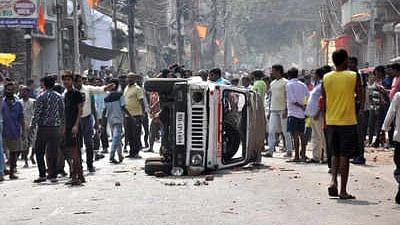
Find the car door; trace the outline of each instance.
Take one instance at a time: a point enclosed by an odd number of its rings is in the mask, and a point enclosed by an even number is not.
[[[247,164],[249,155],[248,154],[248,139],[249,135],[248,130],[249,125],[248,102],[248,98],[249,94],[247,90],[228,86],[219,86],[217,89],[219,98],[217,105],[217,149],[216,160],[219,169],[228,168]]]

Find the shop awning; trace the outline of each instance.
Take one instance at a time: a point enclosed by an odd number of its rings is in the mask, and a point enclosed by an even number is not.
[[[80,47],[80,54],[92,59],[103,61],[106,61],[111,60],[117,57],[121,54],[125,54],[127,53],[123,51],[110,49],[99,47],[89,45],[83,42],[80,42],[79,49]]]
[[[15,61],[16,57],[16,55],[11,53],[0,53],[0,64],[3,65],[7,66],[7,67],[11,66],[11,64]]]

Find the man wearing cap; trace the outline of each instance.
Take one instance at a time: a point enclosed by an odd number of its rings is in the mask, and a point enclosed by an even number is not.
[[[90,96],[97,94],[102,94],[114,88],[114,84],[110,84],[105,86],[100,86],[98,87],[89,85],[85,85],[82,83],[85,78],[87,79],[87,71],[85,71],[83,75],[76,75],[75,80],[75,85],[74,83],[75,88],[81,92],[84,96],[85,102],[84,100],[83,107],[80,125],[80,134],[82,137],[85,144],[86,152],[86,158],[87,168],[89,172],[95,172],[95,169],[93,165],[94,153],[94,144],[93,140],[94,136],[94,125],[92,115],[91,100]]]
[[[140,158],[139,153],[140,147],[140,143],[142,118],[144,117],[145,113],[144,97],[142,88],[137,84],[141,78],[139,75],[133,73],[129,73],[127,78],[128,84],[124,91],[126,120],[126,126],[125,130],[127,139],[130,147],[129,158]]]

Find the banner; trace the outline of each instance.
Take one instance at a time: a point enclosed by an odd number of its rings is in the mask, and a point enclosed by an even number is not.
[[[36,0],[0,0],[0,27],[27,28],[35,28],[36,24],[37,14],[37,5]]]

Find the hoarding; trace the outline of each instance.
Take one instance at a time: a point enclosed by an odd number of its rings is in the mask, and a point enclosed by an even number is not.
[[[37,12],[37,4],[36,0],[0,0],[0,27],[15,28],[33,28],[36,26]]]

